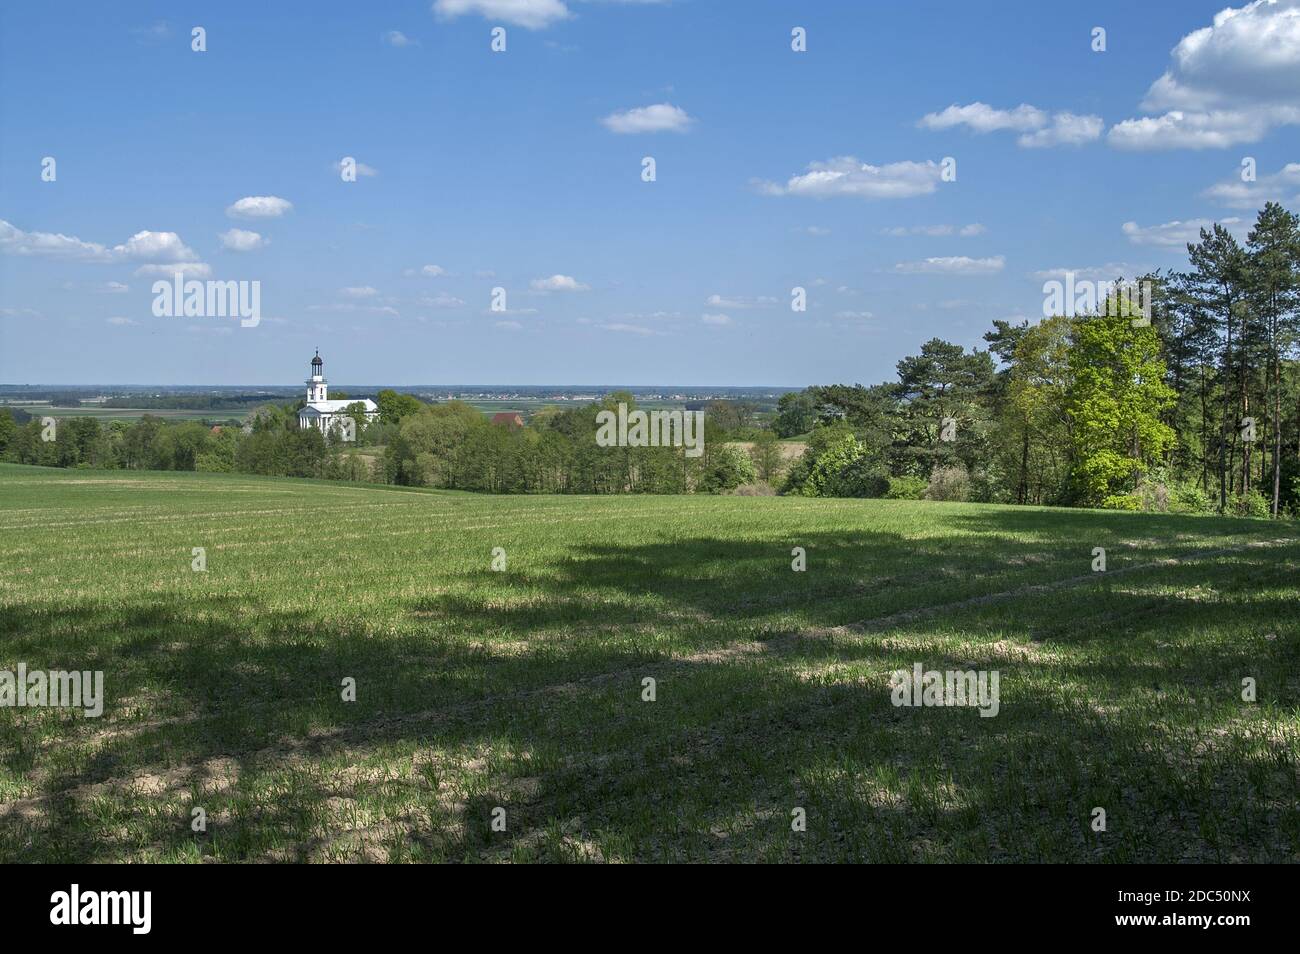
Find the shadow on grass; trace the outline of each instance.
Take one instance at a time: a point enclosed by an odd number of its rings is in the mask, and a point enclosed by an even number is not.
[[[0,853],[6,860],[95,861],[137,857],[254,859],[578,860],[1061,861],[1294,860],[1299,849],[1295,732],[1269,749],[1231,725],[1252,715],[1231,700],[1236,678],[1247,668],[1275,681],[1271,703],[1295,706],[1296,641],[1222,643],[1202,634],[1243,624],[1243,605],[1197,598],[1240,573],[1209,562],[1177,568],[1189,596],[1104,585],[935,617],[923,637],[790,638],[784,611],[808,625],[836,625],[865,608],[882,616],[1001,587],[1016,556],[1046,554],[1014,575],[1012,586],[1074,575],[1061,569],[1098,526],[1076,515],[954,514],[959,525],[985,534],[953,546],[880,533],[810,534],[803,540],[734,542],[705,537],[666,544],[579,547],[566,562],[482,578],[493,599],[444,594],[410,601],[408,626],[378,639],[327,621],[310,606],[292,614],[224,596],[171,603],[145,596],[125,605],[20,603],[0,608],[7,660],[41,667],[104,669],[108,704],[103,722],[55,712],[5,712],[0,728],[5,770],[36,787],[35,798],[0,805]],[[973,709],[897,708],[889,701],[888,674],[916,662],[928,669],[999,669],[1003,677],[1000,713],[986,720]],[[538,627],[573,627],[576,636],[532,652],[508,653],[423,631],[419,618],[431,614],[463,624],[465,634],[526,641]],[[608,636],[608,628],[660,620],[667,609],[699,625],[679,624],[673,655]],[[1255,622],[1291,619],[1285,581],[1274,574],[1244,601]],[[1243,553],[1247,576],[1265,578],[1272,555]],[[189,809],[201,801],[211,818],[206,835],[191,832]],[[806,546],[810,572],[791,573],[789,547]],[[1205,523],[1170,517],[1168,535],[1206,529]],[[1090,831],[1092,808],[1107,808],[1110,835]],[[509,598],[541,590],[554,602],[518,605]],[[1116,535],[1134,531],[1121,514],[1100,523]],[[341,682],[356,679],[357,702],[341,700]],[[794,810],[804,809],[808,831],[790,830]],[[656,679],[656,701],[642,701],[646,677]],[[497,807],[504,809],[505,831],[491,827]],[[997,534],[1044,535],[1017,544]]]

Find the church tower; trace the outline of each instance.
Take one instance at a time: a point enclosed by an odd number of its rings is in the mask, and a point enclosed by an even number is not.
[[[306,399],[308,403],[327,401],[327,385],[323,373],[323,363],[318,350],[311,362],[311,375],[307,381],[307,388]]]

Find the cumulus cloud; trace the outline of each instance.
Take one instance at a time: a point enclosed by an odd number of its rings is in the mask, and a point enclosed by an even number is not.
[[[563,0],[435,0],[432,10],[440,19],[450,19],[465,15],[476,14],[490,20],[503,22],[533,30],[543,29],[557,22],[567,19],[572,15]]]
[[[1170,61],[1162,75],[1153,82],[1141,104],[1142,110],[1161,115],[1129,119],[1115,125],[1107,136],[1111,144],[1122,149],[1217,148],[1259,140],[1277,125],[1300,124],[1300,0],[1258,0],[1238,8],[1225,8],[1214,16],[1212,24],[1187,33],[1171,51]]]
[[[185,245],[177,233],[145,230],[137,232],[125,242],[111,247],[60,233],[28,232],[0,219],[0,252],[23,256],[59,258],[74,261],[93,262],[109,264],[134,262],[157,263],[193,262],[198,258],[193,250]]]
[[[247,252],[264,248],[270,241],[257,232],[235,228],[232,228],[219,235],[223,247],[229,250],[239,252]]]
[[[1253,182],[1243,181],[1240,175],[1214,185],[1203,192],[1203,196],[1231,208],[1248,209],[1259,209],[1268,201],[1275,201],[1287,205],[1300,203],[1300,163],[1289,163],[1276,173],[1259,177]]]
[[[973,258],[965,256],[953,256],[951,257],[931,257],[918,261],[897,263],[894,270],[906,274],[941,274],[974,275],[993,274],[1001,271],[1006,263],[1003,255],[985,258]]]
[[[356,299],[372,298],[378,295],[378,290],[370,286],[351,286],[339,289],[339,294],[344,297]]]
[[[382,36],[383,42],[391,46],[398,48],[402,48],[412,46],[418,46],[419,42],[408,37],[400,31],[394,30],[386,31]]]
[[[226,214],[233,218],[274,218],[282,216],[293,209],[292,203],[282,198],[273,196],[248,196],[240,199],[226,208]]]
[[[212,271],[208,264],[200,262],[180,262],[171,264],[150,264],[142,266],[133,273],[135,277],[172,280],[177,273],[181,273],[183,279],[205,280],[211,277]]]
[[[611,131],[620,134],[650,133],[667,131],[674,132],[685,132],[694,121],[684,110],[670,104],[662,103],[613,113],[599,120]]]
[[[144,230],[136,233],[123,245],[115,246],[112,252],[127,260],[150,262],[183,262],[192,261],[197,258],[194,252],[182,242],[178,234],[174,232],[160,232]]]
[[[951,105],[940,112],[927,114],[917,123],[922,129],[943,130],[963,125],[976,132],[981,133],[1004,130],[1019,131],[1037,130],[1046,125],[1048,117],[1044,111],[1028,104],[1022,104],[1010,110],[997,109],[982,102],[976,102],[963,106]]]
[[[732,323],[732,319],[727,315],[723,313],[704,313],[701,317],[701,321],[706,324],[718,326],[728,325]]]
[[[560,274],[556,274],[547,278],[535,279],[530,282],[530,287],[533,291],[546,293],[551,292],[569,292],[590,290],[590,286],[579,282],[572,277]]]
[[[1022,104],[1010,110],[998,109],[981,101],[962,106],[954,104],[939,112],[927,114],[916,123],[920,128],[937,131],[962,126],[981,134],[999,131],[1022,132],[1017,141],[1020,146],[1028,148],[1040,148],[1061,145],[1079,145],[1099,138],[1104,128],[1104,121],[1096,115],[1078,115],[1065,111],[1050,114],[1046,111],[1028,104]]]
[[[1022,135],[1017,139],[1018,145],[1028,148],[1041,148],[1062,145],[1079,145],[1099,139],[1104,129],[1104,122],[1101,117],[1093,115],[1078,115],[1068,112],[1059,112],[1053,115],[1050,125],[1036,131]]]
[[[0,250],[7,254],[61,258],[88,261],[109,261],[108,249],[104,245],[84,241],[76,237],[61,233],[27,232],[4,220],[0,220]]]
[[[1214,220],[1202,218],[1200,219],[1178,220],[1151,226],[1139,226],[1135,221],[1124,222],[1121,229],[1132,244],[1151,246],[1184,248],[1187,244],[1199,241],[1200,230],[1213,228]],[[1219,220],[1219,224],[1233,231],[1238,231],[1245,225],[1240,218],[1232,217]]]
[[[116,326],[126,326],[135,325],[138,323],[130,318],[119,316],[114,316],[106,319],[106,323]]]
[[[870,165],[850,156],[841,156],[826,161],[810,163],[805,174],[792,176],[784,185],[761,181],[753,183],[761,193],[774,196],[788,195],[821,198],[848,196],[870,199],[905,198],[935,193],[942,177],[940,164],[928,160],[923,162],[906,161],[878,166]]]
[[[1300,117],[1300,111],[1285,109],[1253,109],[1199,113],[1174,110],[1157,117],[1147,117],[1125,120],[1112,126],[1107,137],[1110,145],[1122,149],[1138,151],[1181,148],[1190,149],[1222,148],[1241,143],[1257,142],[1276,122],[1291,121],[1284,114]]]

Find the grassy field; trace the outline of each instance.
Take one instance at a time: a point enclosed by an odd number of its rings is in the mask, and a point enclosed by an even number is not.
[[[920,502],[687,497],[496,497],[223,475],[60,471],[0,464],[0,669],[103,669],[107,702],[101,718],[50,708],[0,708],[0,861],[420,860],[1073,861],[1300,861],[1300,537],[1294,524]],[[968,707],[906,708],[892,705],[888,674],[921,662],[926,669],[998,670],[1001,708],[991,719]],[[207,572],[191,570],[192,547],[206,547]],[[791,548],[806,548],[807,571],[791,571]],[[1107,572],[1092,572],[1093,547],[1107,548]],[[1242,701],[1244,677],[1257,680],[1257,701]],[[206,832],[191,831],[194,808],[206,811]],[[342,701],[344,679],[356,679],[356,702]],[[1096,807],[1106,809],[1106,831],[1091,826]],[[505,550],[505,570],[491,570],[495,547]],[[655,701],[643,701],[644,678],[655,679]]]
[[[74,417],[90,417],[103,422],[118,420],[134,422],[148,415],[173,422],[208,420],[212,421],[243,420],[249,410],[200,410],[116,408],[92,406],[74,407],[53,407],[46,405],[26,405],[14,404],[5,406],[19,409],[38,419],[48,416],[58,419]]]

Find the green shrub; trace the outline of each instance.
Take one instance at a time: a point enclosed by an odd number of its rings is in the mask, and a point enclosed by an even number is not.
[[[970,478],[964,466],[954,465],[936,468],[933,472],[925,494],[926,499],[937,501],[952,501],[961,502],[969,499],[970,491]]]
[[[896,477],[892,476],[888,478],[888,488],[884,496],[890,499],[897,499],[918,500],[923,498],[928,485],[924,479],[913,476]]]
[[[1197,484],[1192,482],[1178,482],[1171,488],[1169,508],[1171,512],[1191,514],[1209,514],[1214,512],[1216,508],[1214,499]]]
[[[863,444],[850,432],[841,432],[819,447],[815,441],[790,473],[784,491],[808,497],[879,497],[888,490],[888,478],[868,454]]]
[[[731,447],[722,447],[711,454],[709,461],[697,483],[697,490],[706,493],[721,493],[732,490],[742,485],[756,483],[758,474],[750,457],[739,449]]]
[[[1141,498],[1134,494],[1117,494],[1105,497],[1101,502],[1101,509],[1129,511],[1139,511],[1143,508]]]
[[[1271,500],[1254,491],[1246,494],[1240,494],[1228,500],[1227,505],[1227,511],[1230,515],[1245,517],[1271,517]]]

